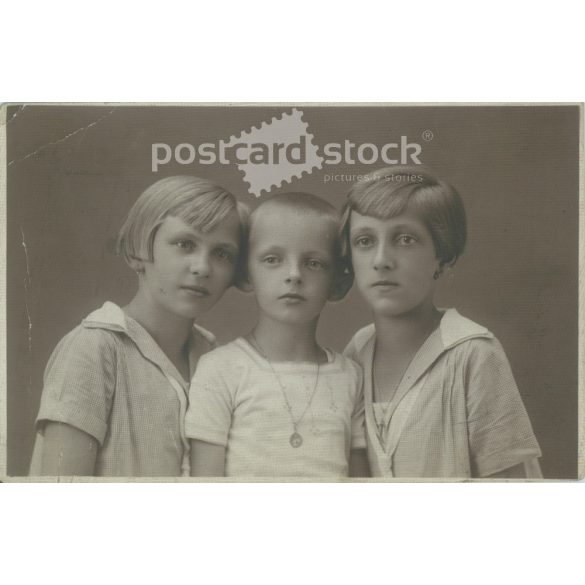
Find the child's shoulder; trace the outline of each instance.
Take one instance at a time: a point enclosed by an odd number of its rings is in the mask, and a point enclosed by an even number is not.
[[[127,336],[131,336],[129,325],[123,309],[116,304],[112,302],[107,301],[100,307],[92,312],[82,320],[81,324],[69,333],[74,335],[79,339],[87,340],[87,342],[114,349],[120,347],[120,340]]]
[[[336,365],[343,370],[354,370],[356,369],[361,370],[361,368],[352,357],[334,350],[327,348],[328,359],[328,363]]]
[[[492,333],[485,327],[462,315],[455,309],[451,308],[444,311],[439,327],[442,343],[446,348],[454,346],[469,340],[482,339],[490,339],[494,337]]]
[[[93,312],[78,325],[62,337],[55,347],[47,363],[46,372],[50,372],[53,366],[62,371],[72,371],[79,370],[80,375],[88,373],[88,369],[113,367],[116,360],[116,356],[121,346],[121,335],[125,328],[119,319],[112,321],[102,320],[103,314],[99,309]]]
[[[337,352],[328,348],[326,351],[328,355],[328,366],[331,366],[322,371],[325,376],[329,375],[336,376],[342,375],[345,380],[349,381],[352,386],[361,388],[363,377],[363,371],[361,365],[352,356]]]
[[[73,329],[62,338],[61,343],[73,342],[76,344],[107,347],[116,345],[116,341],[120,336],[128,331],[124,313],[120,307],[110,302],[106,302],[103,306],[93,311],[85,318]]]
[[[506,357],[505,351],[501,343],[492,333],[490,336],[481,336],[465,339],[450,348],[448,348],[458,361],[469,363],[474,362],[481,364],[494,359],[501,359]]]
[[[251,375],[262,369],[259,358],[246,340],[241,337],[209,351],[199,358],[191,384],[201,384],[212,383],[230,388],[238,387],[244,380],[249,380]]]
[[[215,347],[200,357],[197,369],[210,366],[215,367],[221,366],[221,368],[230,369],[236,365],[240,365],[244,361],[251,358],[251,352],[247,351],[245,339],[238,338],[223,345],[215,345]]]
[[[358,353],[362,351],[368,342],[375,337],[376,333],[375,326],[373,323],[363,327],[356,332],[351,339],[346,349],[345,354]],[[351,349],[351,353],[348,351]]]
[[[493,358],[499,360],[505,357],[505,351],[496,336],[487,328],[461,315],[454,309],[449,309],[441,320],[440,329],[441,338],[444,349],[451,352],[465,362],[474,361],[479,363],[484,362]]]
[[[49,366],[57,361],[69,364],[78,361],[82,363],[101,362],[114,360],[119,346],[119,342],[115,333],[101,329],[87,328],[81,323],[62,337],[55,347],[49,360],[47,365]]]

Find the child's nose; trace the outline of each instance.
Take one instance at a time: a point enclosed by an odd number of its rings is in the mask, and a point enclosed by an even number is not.
[[[201,251],[191,256],[190,271],[193,274],[202,277],[208,277],[210,274],[210,262],[209,255],[206,251]]]
[[[389,270],[394,269],[396,265],[394,257],[392,252],[389,247],[384,244],[385,243],[380,243],[377,248],[374,258],[374,270],[382,270],[386,269]]]
[[[288,275],[286,279],[287,283],[299,283],[301,280],[301,274],[299,266],[296,262],[291,262],[289,265]]]

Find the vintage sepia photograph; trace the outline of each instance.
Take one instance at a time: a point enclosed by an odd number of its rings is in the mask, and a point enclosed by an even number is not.
[[[0,388],[0,478],[5,482],[102,481],[378,481],[519,481],[574,480],[584,477],[580,399],[579,309],[580,215],[582,207],[582,104],[538,104],[416,105],[287,103],[250,105],[8,104],[0,109],[1,182],[5,240],[5,341],[4,387]]]

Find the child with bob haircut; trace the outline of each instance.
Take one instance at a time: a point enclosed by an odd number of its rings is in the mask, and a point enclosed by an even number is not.
[[[359,291],[372,311],[374,323],[357,332],[344,352],[363,367],[366,423],[369,461],[373,476],[418,478],[541,477],[537,458],[541,453],[503,348],[491,332],[459,314],[455,309],[441,310],[435,307],[433,299],[437,282],[445,267],[452,266],[463,251],[466,239],[466,216],[460,196],[454,188],[420,167],[395,166],[374,172],[351,188],[342,215],[342,239]]]
[[[193,322],[213,306],[237,277],[239,252],[246,235],[248,212],[227,190],[209,181],[190,176],[174,176],[158,181],[145,190],[133,206],[119,234],[118,251],[138,276],[138,290],[129,304],[122,308],[109,301],[93,312],[59,342],[47,365],[40,408],[37,419],[37,436],[30,475],[165,476],[188,475],[188,443],[183,430],[189,382],[200,356],[216,346],[213,336]]]
[[[259,311],[257,324],[249,334],[203,356],[191,384],[185,434],[191,439],[191,474],[197,476],[269,477],[343,477],[349,475],[367,475],[361,369],[343,355],[320,347],[316,340],[316,330],[321,312],[327,300],[341,300],[351,285],[351,276],[345,271],[340,257],[338,212],[326,201],[307,193],[285,193],[266,200],[252,213],[247,262],[247,290],[254,290]]]

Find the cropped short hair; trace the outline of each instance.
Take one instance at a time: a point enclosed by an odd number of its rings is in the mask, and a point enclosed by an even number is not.
[[[237,213],[240,220],[240,250],[244,248],[249,222],[249,213],[248,208],[222,187],[208,180],[192,176],[173,176],[159,180],[147,188],[139,197],[130,210],[124,224],[120,230],[117,241],[117,251],[124,259],[129,266],[134,267],[137,261],[153,261],[153,248],[156,232],[167,217],[175,217],[183,220],[191,226],[203,232],[211,231],[233,212]]]
[[[350,261],[350,242],[349,238],[351,211],[380,219],[388,219],[399,215],[408,210],[416,214],[428,229],[432,237],[436,255],[442,265],[453,265],[464,250],[467,236],[466,214],[461,197],[453,186],[437,177],[427,169],[416,166],[399,165],[381,169],[365,176],[363,180],[354,184],[347,195],[347,200],[342,211],[341,230],[342,252]]]
[[[334,284],[330,300],[339,300],[347,294],[353,282],[353,274],[347,269],[341,246],[340,233],[340,212],[332,205],[320,197],[310,193],[302,192],[285,192],[271,197],[263,201],[251,214],[249,234],[252,238],[255,220],[261,209],[270,206],[279,206],[287,208],[301,215],[309,215],[317,216],[323,219],[330,229],[332,250],[334,264]]]

